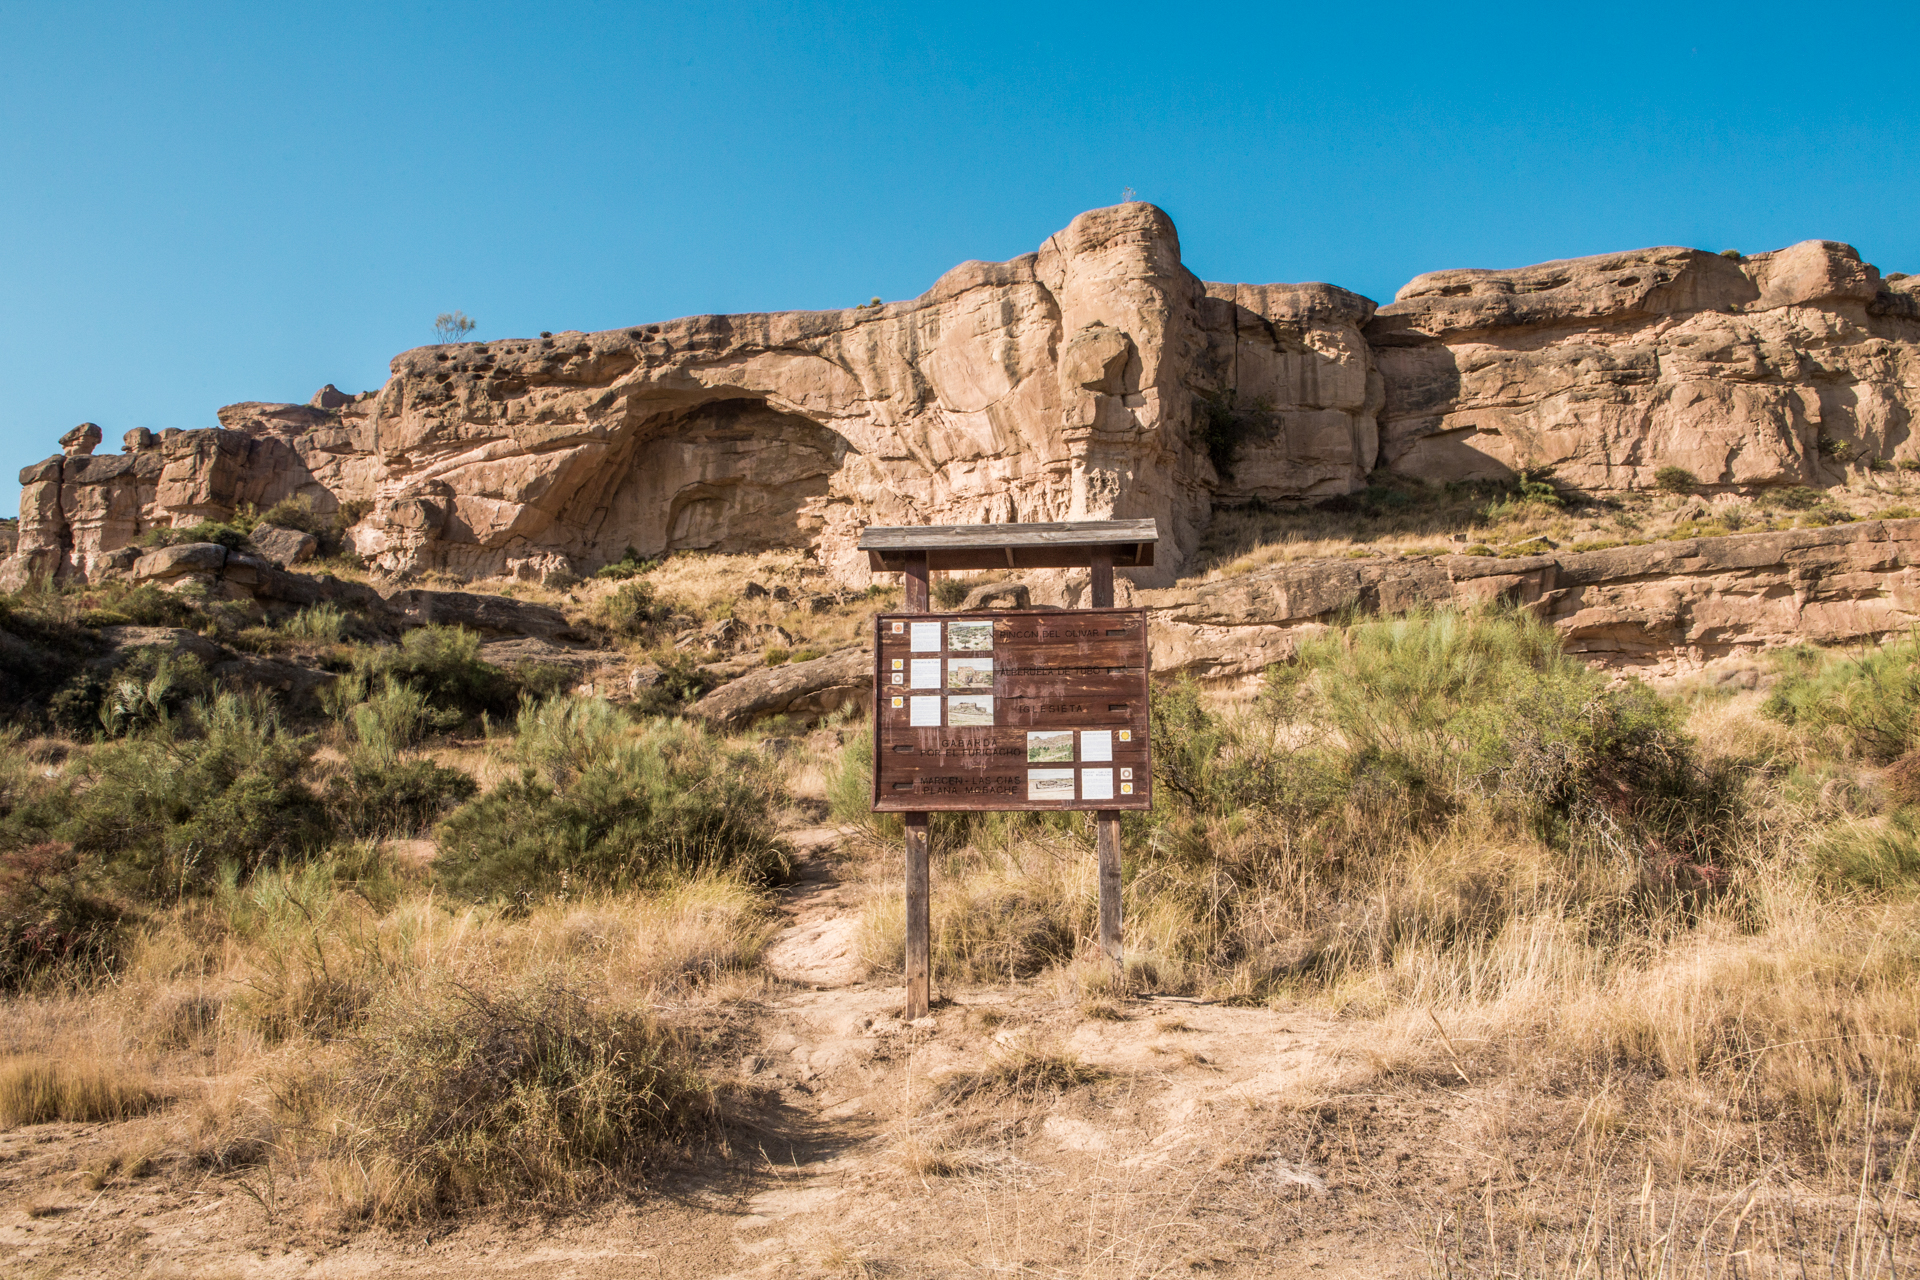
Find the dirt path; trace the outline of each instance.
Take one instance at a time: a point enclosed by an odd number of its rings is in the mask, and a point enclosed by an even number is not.
[[[112,1126],[0,1134],[0,1172],[14,1193],[0,1217],[0,1271],[16,1276],[459,1277],[479,1274],[566,1277],[984,1276],[1139,1277],[1207,1271],[1214,1274],[1421,1275],[1425,1264],[1408,1246],[1341,1224],[1342,1189],[1295,1123],[1302,1101],[1341,1093],[1336,1028],[1325,1017],[1173,1000],[1135,1000],[1118,1016],[1088,1017],[1044,981],[946,993],[929,1027],[903,1024],[899,987],[865,981],[855,946],[858,890],[835,877],[837,828],[790,832],[801,858],[781,908],[789,921],[767,953],[766,965],[784,984],[758,1018],[758,1045],[736,1069],[769,1102],[762,1120],[739,1136],[730,1157],[663,1174],[655,1191],[565,1222],[513,1225],[500,1213],[426,1230],[340,1234],[278,1207],[279,1190],[229,1179],[147,1180],[97,1194],[80,1190],[75,1171],[113,1142]],[[1073,1062],[1084,1078],[1011,1089],[991,1083],[1000,1066]]]

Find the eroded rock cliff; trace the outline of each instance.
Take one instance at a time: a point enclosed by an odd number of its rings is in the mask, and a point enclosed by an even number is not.
[[[868,578],[853,544],[862,525],[1155,516],[1163,529],[1159,564],[1141,585],[1164,585],[1179,575],[1217,504],[1315,500],[1360,489],[1377,467],[1436,481],[1549,468],[1560,483],[1601,492],[1647,486],[1660,466],[1682,466],[1710,485],[1835,484],[1854,468],[1920,460],[1911,425],[1920,400],[1920,302],[1911,279],[1884,280],[1847,245],[1818,241],[1742,259],[1666,247],[1503,271],[1448,271],[1417,277],[1385,308],[1332,285],[1209,285],[1186,271],[1172,222],[1153,205],[1133,203],[1085,213],[1035,252],[1006,263],[962,263],[913,301],[843,311],[695,317],[596,333],[418,348],[398,356],[381,391],[349,397],[328,386],[307,405],[239,404],[220,410],[221,429],[128,434],[122,455],[94,456],[100,428],[69,432],[63,455],[25,469],[19,548],[0,577],[95,573],[122,566],[143,534],[303,494],[323,513],[353,503],[355,549],[389,575],[438,570],[468,577],[586,573],[625,554],[804,546],[848,584]]]
[[[1920,401],[1920,307],[1911,277],[1886,281],[1845,244],[1813,241],[1741,259],[1671,247],[1548,263],[1512,271],[1444,270],[1415,278],[1365,328],[1387,393],[1380,418],[1383,465],[1430,481],[1499,476],[1524,467],[1550,470],[1559,482],[1595,492],[1650,486],[1659,467],[1681,466],[1709,485],[1837,484],[1852,466],[1920,460],[1912,429]]]

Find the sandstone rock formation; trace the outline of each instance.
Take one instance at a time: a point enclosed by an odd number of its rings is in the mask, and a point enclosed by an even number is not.
[[[1870,641],[1920,625],[1920,519],[1899,519],[1515,558],[1460,556],[1303,562],[1189,587],[1142,593],[1150,612],[1155,674],[1182,672],[1217,683],[1249,676],[1292,656],[1297,640],[1355,609],[1392,613],[1419,607],[1504,600],[1530,608],[1561,631],[1568,649],[1604,666],[1652,672],[1683,671],[1731,654],[1792,644]]]
[[[1847,246],[1818,240],[1739,260],[1687,249],[1651,249],[1503,271],[1444,271],[1416,278],[1385,308],[1332,285],[1208,285],[1185,270],[1172,222],[1153,205],[1130,203],[1084,214],[1035,252],[1005,263],[962,263],[915,300],[843,311],[695,317],[596,333],[419,348],[397,357],[383,389],[351,397],[327,385],[305,405],[246,403],[220,409],[221,429],[128,433],[123,455],[92,456],[102,432],[88,423],[63,438],[64,454],[24,470],[19,549],[0,572],[0,586],[43,573],[91,576],[127,564],[141,535],[302,494],[321,512],[367,509],[350,534],[359,553],[393,576],[433,570],[465,576],[581,574],[635,552],[807,547],[847,586],[868,580],[853,543],[861,525],[1156,516],[1163,530],[1158,567],[1137,577],[1148,587],[1173,582],[1219,503],[1315,500],[1357,490],[1378,467],[1434,481],[1549,467],[1561,483],[1600,491],[1646,486],[1659,466],[1682,465],[1708,484],[1835,483],[1852,467],[1920,459],[1911,424],[1920,402],[1920,298],[1913,279],[1881,276]]]
[[[1661,466],[1682,466],[1708,485],[1831,484],[1863,460],[1920,461],[1913,425],[1920,401],[1920,313],[1910,277],[1887,282],[1848,245],[1813,241],[1737,260],[1691,249],[1661,248],[1542,264],[1513,271],[1444,271],[1416,277],[1365,328],[1387,392],[1380,419],[1383,466],[1426,480],[1503,476],[1522,468],[1548,468],[1561,483],[1597,491],[1646,487]]]

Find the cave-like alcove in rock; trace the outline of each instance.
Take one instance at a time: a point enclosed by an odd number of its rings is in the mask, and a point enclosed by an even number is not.
[[[650,419],[636,431],[625,470],[609,500],[607,514],[595,536],[592,557],[598,564],[617,560],[628,547],[648,556],[670,551],[749,552],[771,547],[808,546],[820,529],[831,479],[853,447],[838,433],[804,417],[775,410],[757,399],[730,399],[706,404],[684,413]]]

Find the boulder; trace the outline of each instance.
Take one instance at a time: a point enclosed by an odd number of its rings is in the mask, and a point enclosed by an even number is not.
[[[518,601],[510,598],[472,593],[408,589],[392,593],[384,599],[385,611],[402,626],[439,625],[462,626],[486,636],[531,636],[547,640],[582,641],[586,638],[575,631],[564,614],[547,606]]]
[[[260,524],[249,534],[249,541],[262,557],[280,568],[286,568],[306,561],[314,556],[319,546],[319,539],[311,533],[276,525]]]
[[[873,663],[871,648],[852,647],[818,659],[759,669],[730,682],[695,702],[689,712],[722,727],[737,727],[771,714],[798,714],[815,716],[831,712],[851,701],[865,701],[871,698]]]
[[[66,456],[71,457],[90,456],[103,439],[103,431],[97,424],[86,422],[78,425],[61,436],[59,442]]]
[[[1022,583],[1005,581],[983,584],[970,590],[959,607],[960,612],[969,612],[991,608],[1010,608],[1025,609],[1031,607],[1031,595],[1028,587]]]
[[[219,572],[226,563],[229,553],[226,547],[217,543],[204,542],[182,544],[156,549],[142,554],[132,565],[132,576],[137,581],[167,580],[189,574],[207,574]]]

